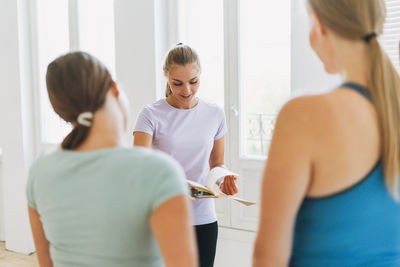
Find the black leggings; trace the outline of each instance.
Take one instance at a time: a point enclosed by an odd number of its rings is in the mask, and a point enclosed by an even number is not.
[[[196,225],[195,227],[197,239],[198,251],[200,264],[199,267],[213,267],[214,263],[218,233],[218,225],[217,221],[209,224],[200,225]]]

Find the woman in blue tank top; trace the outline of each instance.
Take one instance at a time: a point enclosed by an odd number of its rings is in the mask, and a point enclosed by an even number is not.
[[[310,43],[328,73],[340,73],[344,83],[336,89],[326,94],[296,98],[284,106],[278,117],[263,177],[260,223],[255,246],[253,266],[324,266],[400,266],[400,205],[396,200],[398,196],[398,177],[400,166],[400,86],[399,75],[378,42],[377,37],[381,34],[385,17],[385,2],[381,0],[308,0],[311,21]]]

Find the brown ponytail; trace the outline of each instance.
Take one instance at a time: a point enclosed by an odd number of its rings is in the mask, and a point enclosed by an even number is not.
[[[61,147],[64,149],[74,149],[80,145],[86,138],[88,136],[89,130],[90,128],[78,124],[78,125],[74,127],[70,133],[66,136],[62,142]]]
[[[57,58],[48,65],[46,76],[46,83],[50,101],[56,113],[67,122],[73,122],[75,126],[71,132],[66,136],[62,143],[62,148],[67,149],[75,149],[85,140],[90,131],[90,126],[83,125],[77,122],[78,115],[84,112],[95,112],[103,106],[108,91],[113,82],[111,75],[105,66],[99,61],[87,53],[81,52],[73,52]]]

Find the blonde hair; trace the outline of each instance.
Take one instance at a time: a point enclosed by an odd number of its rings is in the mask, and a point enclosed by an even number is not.
[[[387,55],[383,50],[375,36],[381,34],[383,30],[383,24],[386,17],[386,9],[384,0],[308,0],[310,7],[314,10],[321,21],[326,27],[343,37],[354,40],[360,40],[364,39],[368,44],[369,48],[369,64],[368,87],[374,105],[377,111],[382,139],[382,159],[386,185],[389,191],[395,199],[398,199],[398,176],[400,168],[400,81],[398,73]]]
[[[201,68],[201,67],[198,55],[192,48],[188,46],[181,43],[180,43],[170,50],[167,56],[163,67],[164,75],[167,76],[173,65],[177,65],[184,66],[190,64],[196,64],[200,72]],[[167,82],[165,94],[167,98],[172,92],[168,82]]]

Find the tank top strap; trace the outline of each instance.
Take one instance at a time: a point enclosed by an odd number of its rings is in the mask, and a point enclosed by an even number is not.
[[[358,92],[370,100],[372,100],[371,97],[371,95],[368,89],[361,85],[356,83],[351,82],[347,82],[343,84],[342,83],[341,87],[346,87],[350,89],[354,90]]]

